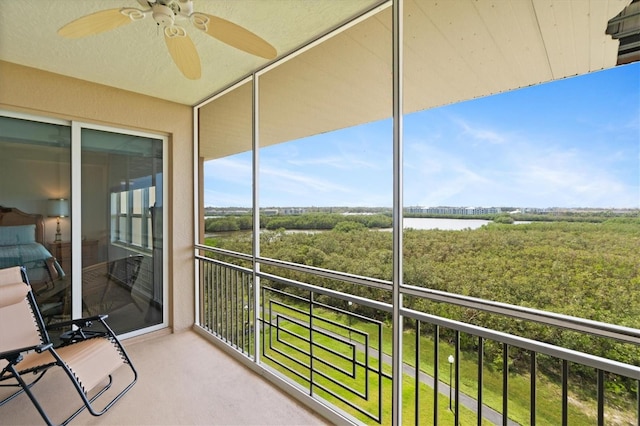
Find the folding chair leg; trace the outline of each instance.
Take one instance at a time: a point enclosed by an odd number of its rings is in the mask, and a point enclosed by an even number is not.
[[[1,405],[11,400],[24,392],[28,395],[37,410],[48,426],[53,426],[54,424],[44,411],[42,407],[33,394],[30,389],[36,382],[40,380],[46,371],[45,371],[34,381],[28,384],[24,380],[12,364],[6,367],[11,372],[18,382],[22,390],[20,390],[0,402]],[[79,409],[72,414],[59,425],[61,426],[65,426],[78,416],[83,411],[87,409],[94,415],[100,415],[113,405],[125,392],[121,392],[102,412],[96,412],[93,408],[91,404],[105,392],[110,389],[114,379],[109,375],[109,381],[102,389],[89,399],[79,390],[80,395],[84,402]],[[127,391],[132,385],[127,387]]]
[[[110,388],[113,382],[112,376],[109,374],[109,380],[108,384],[89,400],[80,390],[80,395],[84,402],[84,404],[75,412],[59,425],[61,426],[65,426],[81,413],[83,410],[88,409],[92,415],[96,415],[91,404],[105,392]]]
[[[48,426],[52,426],[53,424],[31,391],[30,388],[31,385],[27,385],[12,363],[8,367],[13,374],[13,375],[20,384],[24,391],[28,396]]]

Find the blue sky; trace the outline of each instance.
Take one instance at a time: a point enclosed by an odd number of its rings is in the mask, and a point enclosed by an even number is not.
[[[640,64],[635,64],[408,115],[404,119],[404,206],[482,206],[640,208]],[[391,119],[264,148],[260,154],[260,203],[262,207],[279,206],[392,206],[392,164]],[[204,206],[251,206],[251,155],[246,153],[206,163]]]

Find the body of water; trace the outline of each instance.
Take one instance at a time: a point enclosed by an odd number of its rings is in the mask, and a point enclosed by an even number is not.
[[[404,218],[404,229],[429,230],[460,230],[469,229],[474,230],[492,222],[491,220],[475,219],[460,219],[438,218]],[[326,232],[325,230],[287,230],[286,233],[307,233]],[[513,225],[531,223],[528,221],[516,221]],[[250,231],[232,231],[235,233],[250,233]],[[381,231],[391,231],[391,228],[381,229]],[[221,233],[220,235],[230,235],[230,233]],[[208,234],[205,236],[214,236],[217,234]]]
[[[446,230],[478,229],[484,225],[491,223],[491,220],[473,219],[459,219],[437,218],[405,218],[403,222],[405,229],[410,228],[421,230],[435,229]]]

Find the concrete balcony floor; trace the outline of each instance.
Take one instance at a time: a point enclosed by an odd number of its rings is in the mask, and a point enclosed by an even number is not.
[[[138,381],[132,389],[104,415],[100,417],[91,416],[85,409],[70,425],[323,425],[328,423],[251,371],[194,332],[187,331],[174,334],[165,334],[123,342],[139,374]],[[81,402],[76,392],[68,385],[69,381],[59,369],[53,369],[32,389],[54,422],[59,422],[80,406]],[[0,408],[0,425],[35,425],[44,423],[26,395],[21,395]],[[0,398],[8,394],[7,389],[0,389]]]

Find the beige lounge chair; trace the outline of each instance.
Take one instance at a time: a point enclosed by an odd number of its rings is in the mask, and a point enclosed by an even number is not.
[[[134,385],[137,379],[137,373],[124,349],[114,333],[105,322],[106,316],[97,316],[58,323],[45,327],[23,267],[0,269],[0,385],[19,387],[17,391],[0,402],[1,407],[23,392],[27,394],[46,423],[50,425],[53,423],[30,389],[50,368],[61,367],[73,384],[83,402],[81,407],[60,424],[67,424],[86,408],[95,416],[101,416]],[[132,379],[114,398],[99,398],[113,383],[112,373],[124,366],[128,366],[132,374]],[[61,344],[55,348],[49,337],[48,330],[55,329],[67,330],[60,335]],[[27,382],[24,377],[36,377]],[[94,408],[94,400],[101,408]]]

